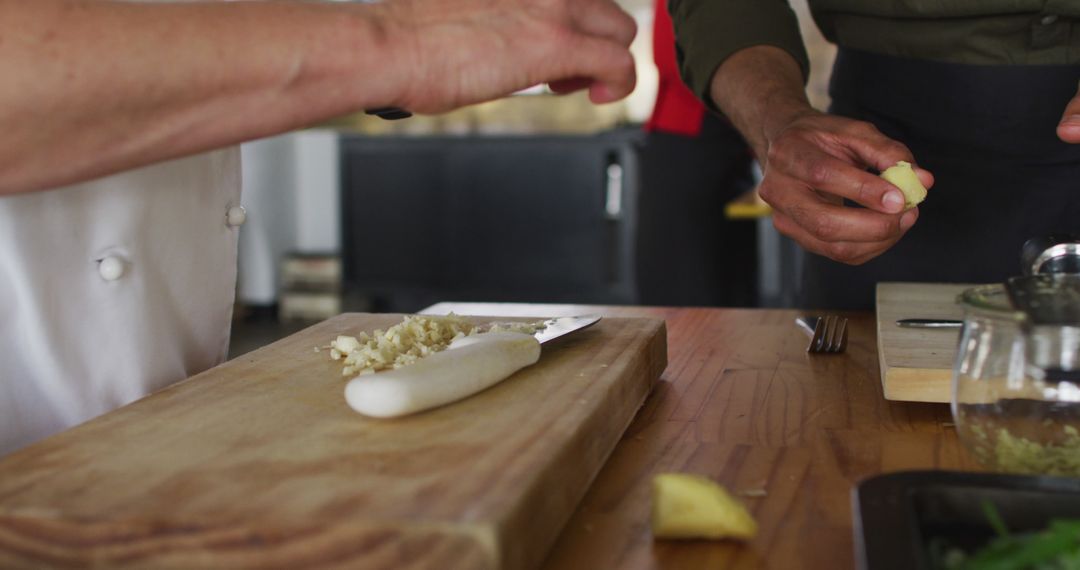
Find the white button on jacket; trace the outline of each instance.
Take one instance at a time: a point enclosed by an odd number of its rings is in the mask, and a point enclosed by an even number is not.
[[[123,275],[124,271],[124,262],[119,258],[112,255],[101,260],[98,266],[99,272],[102,278],[107,281],[115,281]]]
[[[247,217],[246,210],[242,207],[236,206],[229,209],[226,215],[226,222],[229,227],[237,227],[242,226],[246,221]]]
[[[90,419],[220,363],[226,358],[236,277],[237,233],[231,209],[240,203],[239,151],[231,149],[160,164],[68,188],[0,198],[0,455]],[[222,223],[222,212],[228,213],[229,223]]]

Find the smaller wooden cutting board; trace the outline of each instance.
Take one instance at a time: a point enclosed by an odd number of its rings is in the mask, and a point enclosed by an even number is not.
[[[958,342],[959,329],[923,329],[898,327],[895,321],[908,318],[949,319],[961,320],[963,316],[962,308],[957,302],[957,296],[973,284],[892,283],[880,283],[877,287],[877,331],[879,362],[884,395],[887,400],[938,403],[950,403],[952,370]]]

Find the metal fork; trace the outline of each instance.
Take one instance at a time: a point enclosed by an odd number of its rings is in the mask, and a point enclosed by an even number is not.
[[[846,350],[848,333],[847,318],[836,315],[826,315],[822,317],[798,317],[795,322],[808,333],[811,337],[807,350],[808,353],[842,353]]]

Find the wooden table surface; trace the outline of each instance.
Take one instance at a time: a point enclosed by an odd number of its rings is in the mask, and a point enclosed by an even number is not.
[[[832,569],[854,568],[851,493],[858,481],[881,473],[929,468],[979,470],[973,458],[959,445],[947,405],[886,402],[879,379],[874,320],[870,313],[851,315],[848,351],[841,355],[807,355],[805,334],[794,326],[795,311],[680,308],[599,307],[562,305],[442,303],[425,312],[443,314],[555,316],[596,312],[612,316],[651,316],[667,319],[669,364],[656,389],[646,401],[559,538],[545,564],[546,570],[731,568]],[[736,493],[764,489],[766,496],[743,498],[760,525],[759,537],[747,544],[701,541],[653,541],[649,525],[651,476],[663,472],[692,472],[712,477]]]

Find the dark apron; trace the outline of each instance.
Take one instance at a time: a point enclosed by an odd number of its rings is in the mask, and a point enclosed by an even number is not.
[[[864,310],[873,308],[875,283],[886,281],[952,282],[997,282],[1020,272],[1020,248],[1026,239],[1056,232],[1080,233],[1080,146],[1060,142],[1055,131],[1066,103],[1077,93],[1080,66],[977,66],[904,59],[841,49],[837,57],[830,86],[832,113],[871,122],[887,135],[909,146],[918,164],[934,173],[935,183],[921,207],[919,221],[890,251],[861,266],[847,266],[809,253],[805,258],[799,298],[803,308]]]

